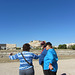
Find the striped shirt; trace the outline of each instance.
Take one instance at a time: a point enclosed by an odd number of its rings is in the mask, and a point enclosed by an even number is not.
[[[21,54],[21,53],[18,53],[14,55],[13,56],[9,55],[9,59],[14,60],[19,59],[20,63],[19,70],[23,70],[31,68],[32,66],[29,65],[24,59]],[[22,53],[26,60],[30,63],[33,64],[32,61],[32,59],[38,59],[39,57],[40,56],[36,55],[33,53],[27,51],[23,51]]]

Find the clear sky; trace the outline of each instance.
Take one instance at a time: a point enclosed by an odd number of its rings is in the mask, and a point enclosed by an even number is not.
[[[73,43],[71,42],[75,43],[75,0],[0,0],[0,43],[5,44],[5,43],[12,44],[17,44],[17,46],[21,46],[25,43],[28,43],[33,40],[46,40],[47,42],[50,41],[53,45],[57,45],[67,43]]]

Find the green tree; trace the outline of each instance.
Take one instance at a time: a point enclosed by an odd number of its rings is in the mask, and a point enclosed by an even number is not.
[[[64,45],[60,45],[59,44],[58,49],[67,49],[67,48],[66,44],[62,44]]]
[[[73,45],[71,46],[74,51],[75,49],[75,45]]]

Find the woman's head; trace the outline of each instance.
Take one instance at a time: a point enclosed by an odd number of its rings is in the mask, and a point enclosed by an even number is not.
[[[49,42],[47,42],[46,45],[46,50],[48,50],[52,48],[52,44]]]
[[[23,51],[30,51],[30,44],[27,43],[23,45]]]

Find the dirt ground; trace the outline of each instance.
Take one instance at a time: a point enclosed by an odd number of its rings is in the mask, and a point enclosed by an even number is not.
[[[65,73],[65,75],[75,75],[75,59],[67,59],[63,60],[59,60],[58,63],[58,68],[57,75],[61,75]],[[9,63],[0,63],[0,75],[19,75],[19,62],[11,62]],[[35,73],[35,75],[44,75],[42,69],[43,68],[39,65],[38,61],[37,61],[32,62],[34,63]]]

